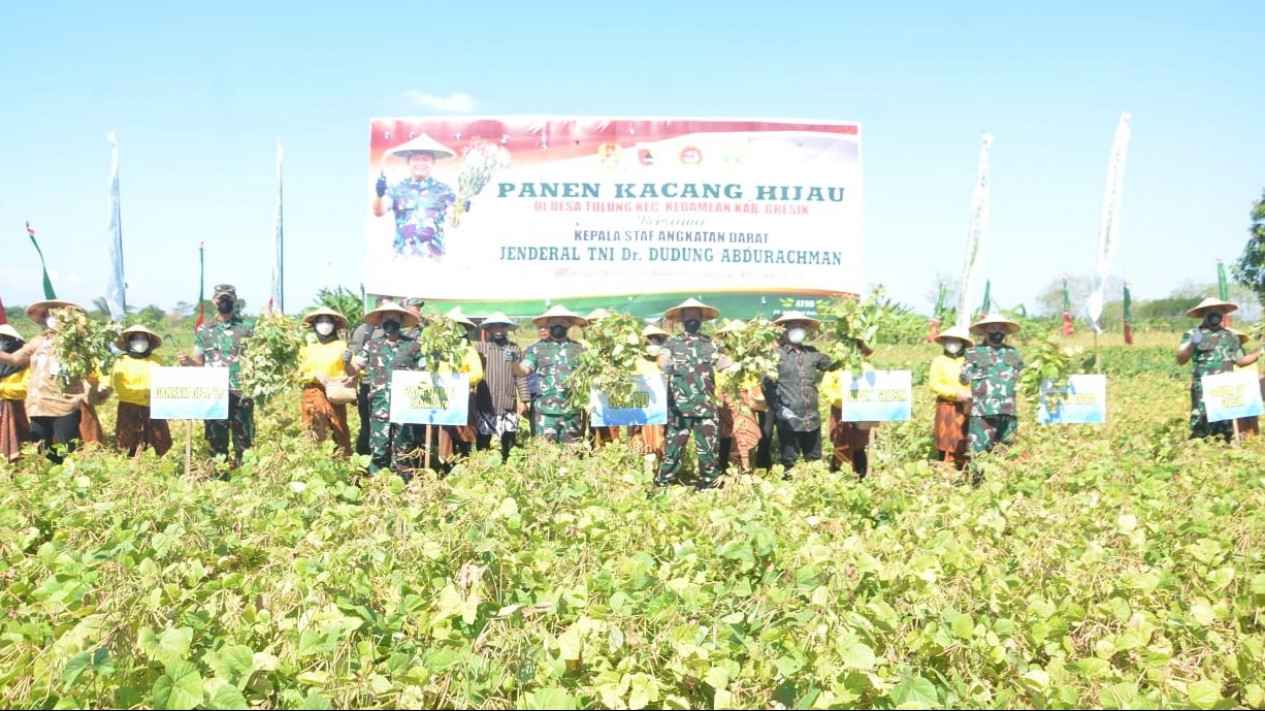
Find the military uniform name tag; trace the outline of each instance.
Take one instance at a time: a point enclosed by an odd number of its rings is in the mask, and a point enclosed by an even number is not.
[[[222,367],[173,367],[153,366],[150,371],[151,405],[150,417],[156,419],[224,420],[228,418],[229,370]]]
[[[469,378],[468,374],[446,373],[432,373],[427,371],[397,370],[392,373],[389,394],[390,403],[389,418],[392,423],[434,425],[463,425],[467,424],[469,397]]]
[[[912,371],[874,371],[864,372],[857,378],[853,378],[850,372],[845,371],[840,379],[842,388],[842,422],[902,421],[910,420],[912,413]]]
[[[1066,387],[1055,389],[1050,379],[1043,379],[1041,386],[1037,421],[1042,424],[1103,424],[1106,420],[1106,376],[1097,374],[1079,374],[1069,376]]]
[[[1204,404],[1206,409],[1208,422],[1215,422],[1265,414],[1257,375],[1254,370],[1249,370],[1202,376],[1201,380]]]

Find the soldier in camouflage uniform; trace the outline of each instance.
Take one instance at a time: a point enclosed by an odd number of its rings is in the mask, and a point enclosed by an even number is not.
[[[718,488],[720,484],[718,412],[715,397],[715,368],[719,353],[711,338],[698,332],[703,321],[718,318],[719,311],[692,298],[665,312],[665,321],[682,323],[684,332],[670,337],[661,348],[657,362],[667,377],[668,405],[664,457],[654,481],[656,486],[667,486],[677,482],[689,436],[693,433],[698,467],[698,489]]]
[[[572,407],[568,402],[571,391],[568,380],[576,365],[576,361],[584,346],[568,337],[568,329],[573,326],[582,327],[587,325],[586,319],[558,304],[533,320],[533,324],[549,328],[549,339],[536,343],[523,355],[520,363],[518,350],[505,349],[501,357],[513,364],[513,372],[517,377],[525,378],[534,373],[539,375],[539,394],[534,404],[533,432],[546,441],[576,444],[580,442],[583,422],[581,409]]]
[[[221,284],[214,287],[212,300],[216,303],[217,314],[215,319],[199,327],[196,332],[193,357],[182,355],[179,360],[181,365],[228,368],[229,387],[228,420],[207,420],[204,426],[211,457],[228,456],[230,432],[232,436],[233,456],[229,464],[233,468],[239,467],[244,451],[252,447],[254,434],[253,399],[242,396],[240,385],[240,359],[253,331],[236,312],[237,300],[235,287],[228,284]]]
[[[435,161],[455,157],[455,152],[423,134],[389,152],[407,161],[410,175],[389,188],[385,174],[380,174],[375,186],[376,198],[372,206],[373,214],[381,218],[390,209],[394,214],[397,229],[393,247],[396,255],[436,259],[442,258],[446,252],[444,225],[447,211],[456,202],[456,195],[449,185],[435,179],[431,174]]]
[[[364,322],[375,329],[381,328],[381,334],[368,339],[358,352],[353,354],[350,349],[343,355],[347,373],[353,376],[363,372],[363,381],[369,387],[370,433],[370,474],[389,468],[408,482],[419,461],[419,449],[414,426],[390,422],[390,387],[392,373],[396,370],[414,370],[419,366],[420,355],[416,339],[403,333],[403,329],[416,327],[420,322],[417,316],[394,303],[385,303],[364,316]]]
[[[959,377],[961,384],[970,386],[972,399],[968,432],[969,447],[972,455],[990,451],[999,445],[1011,445],[1017,430],[1016,388],[1023,366],[1023,360],[1017,349],[1005,343],[1005,336],[1020,331],[1020,326],[1015,322],[1000,316],[987,315],[970,327],[971,334],[984,337],[984,343],[966,350],[962,371]],[[972,483],[978,485],[982,476],[980,470],[972,463]]]
[[[1189,317],[1202,319],[1202,324],[1183,334],[1176,356],[1179,366],[1194,360],[1192,375],[1191,392],[1190,429],[1192,438],[1220,437],[1228,443],[1234,436],[1233,420],[1208,423],[1202,388],[1202,376],[1231,372],[1235,365],[1248,366],[1256,363],[1259,353],[1245,355],[1239,338],[1229,330],[1222,327],[1224,315],[1238,309],[1235,304],[1217,299],[1208,298],[1187,312]]]

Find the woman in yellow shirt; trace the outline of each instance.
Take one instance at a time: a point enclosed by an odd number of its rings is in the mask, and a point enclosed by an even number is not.
[[[299,374],[303,384],[301,399],[301,428],[314,442],[319,443],[331,435],[342,458],[349,458],[351,451],[350,437],[345,404],[332,404],[327,396],[326,387],[332,381],[345,382],[343,357],[348,345],[338,332],[347,328],[348,320],[340,312],[322,306],[303,317],[302,322],[313,329],[312,338],[300,350]]]
[[[820,392],[829,393],[831,404],[827,430],[832,447],[832,455],[830,465],[830,472],[838,472],[846,462],[861,480],[868,476],[868,448],[873,430],[877,423],[848,421],[842,420],[842,397],[843,391],[842,370],[827,371],[821,381]],[[867,358],[873,354],[873,349],[864,341],[856,338],[861,354]],[[865,372],[872,368],[867,363],[862,367]]]
[[[943,353],[934,358],[930,368],[929,385],[937,399],[934,420],[934,443],[942,460],[961,471],[967,465],[967,427],[971,398],[971,387],[962,385],[959,379],[963,366],[965,350],[974,345],[968,332],[954,326],[942,332],[935,340],[944,347]]]
[[[30,372],[26,366],[0,364],[0,455],[7,461],[13,461],[19,458],[22,444],[30,439],[29,422],[26,415],[24,404]],[[10,324],[0,325],[0,353],[13,354],[24,344],[24,339]]]
[[[165,365],[164,361],[153,352],[163,344],[158,334],[142,325],[134,325],[124,330],[115,345],[124,353],[115,361],[111,374],[112,387],[119,398],[116,425],[116,448],[132,456],[149,446],[160,456],[170,450],[172,442],[167,420],[150,418],[151,386],[150,379],[152,367]]]
[[[761,434],[756,412],[767,410],[762,387],[756,378],[749,378],[735,389],[731,384],[731,378],[735,377],[736,366],[730,365],[716,372],[716,390],[719,401],[717,412],[720,445],[719,457],[722,473],[727,472],[730,464],[736,465],[739,472],[744,474],[752,471],[751,451],[758,446]],[[747,323],[732,318],[713,335],[723,351],[725,341],[731,334],[735,334],[747,328]],[[736,400],[731,393],[735,390],[739,394]]]
[[[1259,435],[1259,417],[1255,416],[1236,418],[1236,427],[1240,440],[1245,440],[1253,438]],[[1257,372],[1259,366],[1255,362],[1255,358],[1259,357],[1259,352],[1245,356],[1254,360],[1250,364],[1241,366],[1237,364],[1233,367],[1235,372],[1246,371]],[[1242,346],[1247,346],[1248,334],[1230,327],[1229,331],[1237,336]]]

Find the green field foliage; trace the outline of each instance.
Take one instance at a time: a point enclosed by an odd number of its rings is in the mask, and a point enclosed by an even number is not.
[[[820,464],[732,479],[723,490],[655,489],[642,459],[619,444],[582,456],[544,445],[516,449],[506,467],[492,451],[473,456],[444,479],[425,473],[406,486],[393,475],[358,481],[357,462],[343,463],[300,437],[297,397],[278,397],[258,414],[257,446],[226,482],[205,462],[198,427],[192,473],[184,473],[185,423],[172,423],[177,446],[165,459],[83,452],[56,466],[31,453],[17,466],[0,465],[0,703],[27,708],[706,708],[1224,708],[1265,706],[1265,440],[1232,447],[1187,440],[1188,370],[1175,367],[1171,333],[1161,344],[1103,347],[1101,365],[1109,377],[1109,423],[1102,426],[1038,426],[1026,402],[1016,447],[982,460],[984,483],[976,490],[931,458],[931,396],[917,386],[914,421],[878,427],[867,480],[829,472]],[[880,347],[876,367],[910,367],[921,384],[936,348],[925,344]],[[102,407],[108,434],[114,402]]]

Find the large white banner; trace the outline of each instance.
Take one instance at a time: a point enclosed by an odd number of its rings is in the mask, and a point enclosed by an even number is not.
[[[372,123],[369,173],[366,178],[368,292],[427,299],[508,303],[598,297],[636,297],[647,294],[859,294],[863,288],[860,125],[823,121],[521,117],[517,118],[375,119]]]

